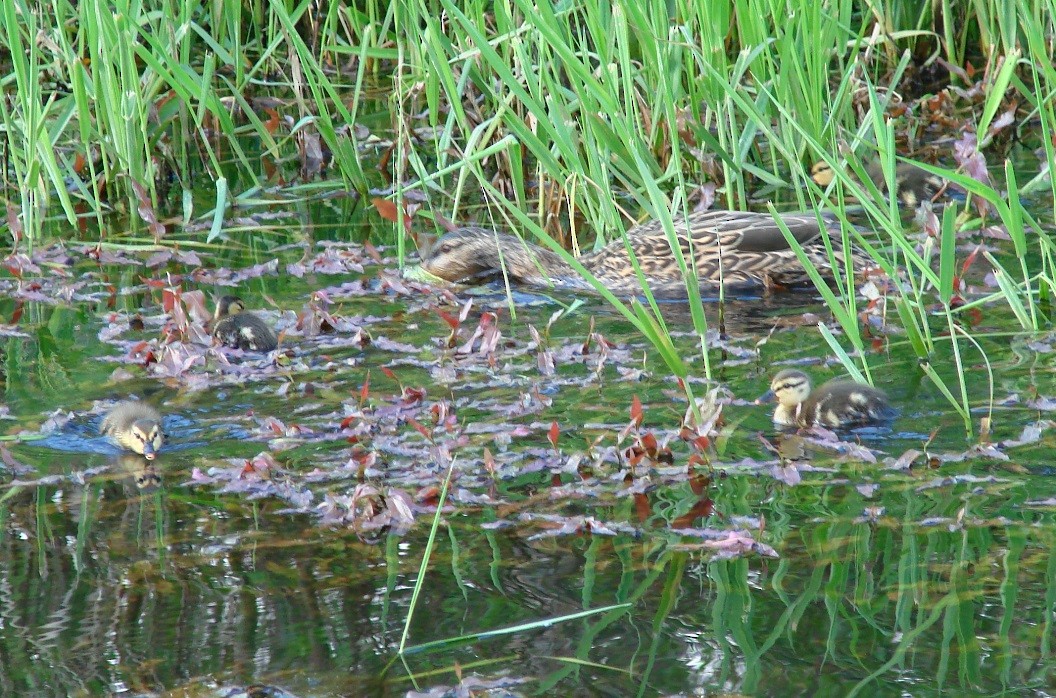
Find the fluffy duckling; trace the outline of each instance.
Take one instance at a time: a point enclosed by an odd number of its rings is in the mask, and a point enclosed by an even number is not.
[[[245,312],[245,305],[241,298],[229,295],[223,297],[218,301],[214,317],[213,336],[219,339],[221,343],[228,347],[251,351],[268,352],[275,350],[278,345],[277,337],[265,321],[253,313]]]
[[[886,420],[894,416],[895,411],[889,404],[886,394],[873,387],[851,380],[832,380],[812,391],[810,378],[803,372],[795,369],[785,369],[775,375],[769,391],[757,400],[758,405],[776,400],[778,404],[773,415],[774,424],[784,427],[796,426],[809,427],[817,424],[831,428],[842,428],[860,426]]]
[[[143,456],[148,460],[153,460],[164,443],[160,413],[152,407],[140,401],[130,400],[117,403],[104,418],[100,426],[100,433],[107,436],[118,445]]]
[[[895,174],[895,183],[898,200],[908,209],[915,210],[923,201],[935,201],[948,192],[949,184],[946,180],[909,163],[901,162],[896,165]],[[833,170],[825,161],[818,161],[811,167],[811,177],[819,186],[827,187],[835,177]],[[887,193],[887,184],[881,163],[871,162],[866,165],[866,172],[881,193]]]
[[[675,218],[673,224],[687,263],[695,262],[699,282],[704,285],[763,286],[790,286],[808,283],[810,278],[773,217],[767,213],[714,210]],[[473,282],[505,271],[511,279],[527,284],[582,289],[592,288],[565,260],[551,250],[506,234],[473,225],[444,234],[428,249],[421,250],[421,269],[430,278],[454,282]],[[634,294],[641,291],[636,270],[627,252],[630,248],[653,292],[685,292],[685,282],[660,221],[642,223],[596,251],[580,256],[577,260],[615,294]],[[821,219],[813,214],[781,214],[782,220],[822,277],[832,277],[835,273],[831,267],[825,242],[826,234],[837,259],[843,258],[839,230],[830,217]],[[856,270],[867,266],[866,259],[852,249],[849,257]]]

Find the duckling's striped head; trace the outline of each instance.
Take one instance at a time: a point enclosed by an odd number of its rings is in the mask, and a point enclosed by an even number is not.
[[[230,315],[237,315],[245,310],[245,303],[240,297],[232,295],[226,295],[218,299],[215,311],[214,320]]]
[[[113,435],[120,445],[152,461],[165,442],[165,436],[162,432],[162,425],[153,419],[136,419],[126,432],[117,432]]]
[[[815,162],[811,169],[811,177],[815,183],[822,187],[826,187],[831,184],[834,178],[834,174],[832,168],[824,161]]]
[[[776,374],[771,383],[770,391],[763,397],[770,397],[766,402],[776,399],[779,404],[788,408],[794,408],[807,400],[811,391],[811,380],[804,372],[793,369],[785,369]]]

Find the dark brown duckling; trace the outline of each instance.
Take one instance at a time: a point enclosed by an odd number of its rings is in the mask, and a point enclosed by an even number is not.
[[[245,312],[245,305],[241,298],[229,295],[223,297],[218,301],[214,317],[213,336],[226,346],[246,351],[269,352],[277,348],[278,340],[274,332],[262,318],[250,312]]]
[[[798,426],[809,427],[817,424],[831,428],[843,428],[867,425],[887,420],[895,416],[895,411],[890,405],[885,393],[868,385],[850,380],[832,380],[812,391],[810,378],[804,372],[793,369],[785,369],[776,374],[772,381],[770,390],[755,402],[760,404],[776,400],[778,404],[773,415],[774,424],[784,427]]]
[[[924,201],[934,202],[941,199],[950,192],[950,185],[946,180],[910,163],[901,162],[896,165],[895,174],[895,183],[898,200],[907,209],[914,210]],[[833,181],[835,175],[829,164],[820,160],[811,167],[811,177],[819,186],[826,187]],[[881,193],[887,195],[887,184],[882,165],[877,162],[871,162],[866,165],[866,172]]]
[[[140,401],[130,400],[117,403],[104,418],[100,425],[100,433],[105,435],[121,447],[143,456],[148,460],[153,460],[164,443],[161,415],[156,409]]]
[[[673,221],[685,258],[690,263],[690,240],[701,285],[764,286],[793,286],[809,282],[809,277],[771,214],[717,210],[693,214]],[[445,234],[422,254],[421,271],[449,282],[472,282],[507,271],[510,278],[521,283],[584,289],[592,288],[577,272],[553,251],[509,235],[479,227],[466,227]],[[627,250],[631,248],[652,291],[685,290],[683,277],[659,220],[641,224],[597,251],[579,257],[578,261],[615,294],[640,293],[639,281]],[[780,217],[823,277],[832,277],[833,273],[825,247],[822,225],[814,214],[785,214]],[[822,219],[836,257],[841,258],[840,234],[831,219]],[[851,259],[857,270],[866,267],[865,258],[852,250]]]

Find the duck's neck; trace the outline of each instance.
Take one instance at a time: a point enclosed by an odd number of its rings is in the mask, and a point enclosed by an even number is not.
[[[558,278],[576,278],[575,272],[558,254],[538,244],[524,242],[512,237],[504,243],[491,249],[492,258],[488,260],[490,267],[498,272],[504,269],[513,277],[523,282],[544,283],[548,280]]]

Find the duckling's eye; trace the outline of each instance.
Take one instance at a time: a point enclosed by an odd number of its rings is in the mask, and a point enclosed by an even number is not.
[[[438,254],[447,254],[451,252],[453,248],[453,244],[450,242],[443,242],[438,246],[437,251]]]

